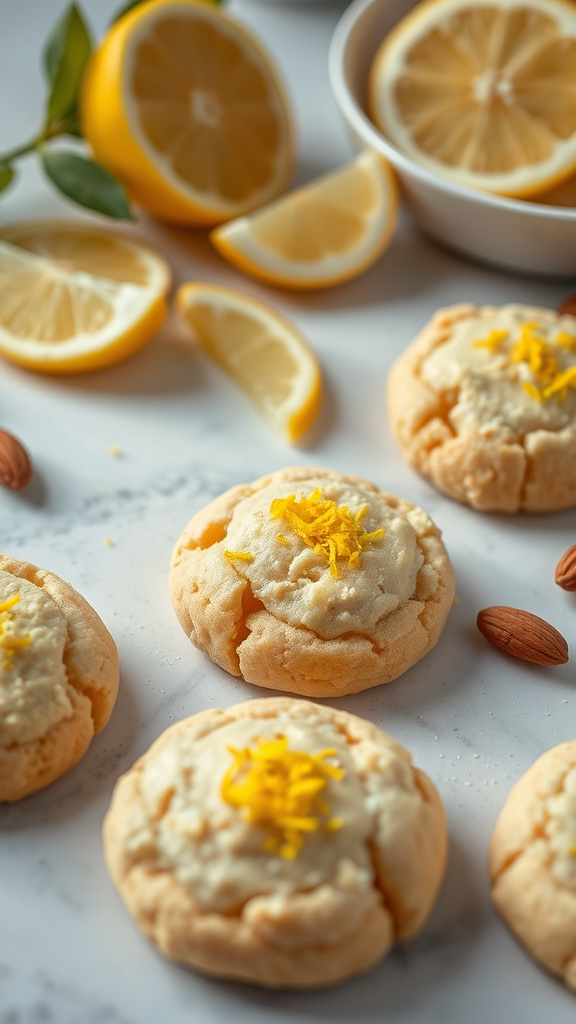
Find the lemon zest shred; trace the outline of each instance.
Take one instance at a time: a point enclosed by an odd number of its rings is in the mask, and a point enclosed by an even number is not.
[[[330,831],[335,831],[343,825],[342,819],[332,818],[323,824],[321,816],[330,815],[330,807],[320,796],[331,780],[340,781],[345,777],[344,768],[327,760],[336,757],[335,749],[329,748],[312,755],[304,751],[289,751],[287,736],[281,735],[271,740],[260,739],[255,746],[239,749],[227,747],[234,760],[225,772],[221,786],[221,796],[225,802],[239,809],[246,821],[273,832],[264,839],[263,848],[266,852],[289,860],[297,857],[308,835],[318,830],[322,824]]]
[[[502,342],[508,338],[510,332],[506,329],[492,329],[486,337],[478,340],[474,342],[472,347],[477,348],[487,348],[491,353],[495,353],[499,348]]]
[[[530,397],[539,402],[543,402],[543,396],[542,392],[538,390],[536,386],[530,382],[524,382],[523,387],[525,391]]]
[[[285,536],[281,534],[277,534],[277,538],[278,542],[284,545],[289,545],[289,542]]]
[[[336,578],[340,577],[338,560],[346,560],[350,568],[358,568],[360,564],[360,553],[369,544],[385,535],[385,530],[381,529],[368,533],[361,526],[361,521],[367,510],[367,505],[363,506],[357,513],[351,514],[347,506],[338,506],[336,502],[330,499],[322,499],[322,488],[316,488],[310,495],[301,497],[297,500],[295,494],[273,500],[270,507],[270,513],[273,519],[284,519],[302,541],[319,555],[327,559],[331,575]]]
[[[538,322],[534,320],[520,324],[518,338],[512,345],[508,354],[509,366],[524,364],[530,371],[534,380],[522,382],[523,389],[532,399],[541,403],[555,398],[560,403],[565,401],[570,389],[576,390],[576,367],[562,368],[555,355],[554,346],[538,333]],[[510,332],[506,330],[492,330],[486,337],[473,343],[473,347],[486,347],[493,353]],[[576,352],[576,337],[564,331],[558,331],[554,338],[555,344]]]
[[[31,642],[30,633],[19,636],[14,632],[14,614],[12,610],[20,600],[20,594],[17,593],[0,604],[0,648],[6,655],[2,662],[2,668],[6,671],[14,667],[11,659],[20,651],[28,647]]]
[[[230,561],[238,560],[241,561],[249,562],[253,560],[253,556],[250,552],[234,551],[226,550],[224,553],[226,558]]]
[[[559,331],[554,340],[559,344],[571,350],[572,351],[576,351],[576,337],[568,332],[564,331]]]

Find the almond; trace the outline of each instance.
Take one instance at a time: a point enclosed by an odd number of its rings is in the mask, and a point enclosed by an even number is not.
[[[0,485],[4,486],[13,490],[23,489],[30,481],[32,474],[32,466],[28,453],[19,440],[6,431],[0,429]]]
[[[537,664],[548,665],[558,665],[568,661],[569,655],[567,642],[555,628],[540,617],[523,610],[505,606],[492,606],[479,612],[477,619],[477,626],[482,635],[497,647],[519,659]]]
[[[576,294],[572,295],[562,302],[558,308],[558,312],[562,315],[569,315],[576,316]]]
[[[564,554],[560,559],[556,567],[555,574],[555,582],[563,589],[569,591],[576,591],[576,545],[572,545]]]

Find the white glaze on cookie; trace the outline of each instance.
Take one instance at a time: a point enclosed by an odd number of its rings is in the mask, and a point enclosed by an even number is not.
[[[7,747],[14,743],[22,743],[36,739],[62,719],[72,714],[63,654],[67,638],[67,625],[62,613],[44,590],[25,580],[18,579],[9,573],[0,569],[0,605],[17,595],[20,600],[3,617],[11,620],[4,633],[4,639],[7,644],[12,633],[28,639],[27,646],[18,649],[10,657],[4,649],[0,671],[0,746]]]
[[[522,325],[531,322],[536,324],[535,330],[544,341],[553,346],[555,357],[563,370],[576,366],[576,352],[554,341],[560,332],[576,334],[576,321],[574,317],[560,317],[548,310],[513,305],[502,308],[486,307],[480,313],[455,322],[449,340],[435,349],[422,363],[420,372],[422,380],[438,393],[456,393],[458,398],[447,416],[457,432],[464,430],[469,422],[484,432],[505,432],[511,437],[517,438],[539,429],[559,431],[576,419],[576,390],[570,390],[564,401],[552,400],[540,402],[529,396],[523,385],[534,381],[534,376],[526,362],[510,363],[510,354],[520,335]],[[508,335],[493,352],[477,344],[493,331],[509,331]]]

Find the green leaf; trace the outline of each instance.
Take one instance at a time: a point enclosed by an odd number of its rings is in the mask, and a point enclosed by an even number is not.
[[[9,166],[5,164],[0,164],[0,192],[9,186],[12,181],[14,177],[14,173],[13,169]]]
[[[122,185],[100,165],[93,161],[73,153],[61,150],[42,151],[43,166],[47,175],[60,191],[78,204],[113,218],[122,219],[133,219],[126,194]]]
[[[115,13],[112,18],[110,24],[114,24],[116,22],[125,14],[129,12],[129,11],[147,1],[148,0],[130,0],[130,2],[126,4]],[[224,0],[211,0],[216,5],[220,5],[226,1]]]
[[[92,43],[88,29],[76,4],[72,3],[52,31],[44,52],[44,62],[49,81],[51,87],[47,107],[47,123],[52,126],[76,111],[79,86],[87,62],[92,50]]]

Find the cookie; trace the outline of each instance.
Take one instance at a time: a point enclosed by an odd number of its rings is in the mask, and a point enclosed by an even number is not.
[[[74,766],[85,753],[94,735],[106,725],[114,704],[118,688],[118,659],[114,641],[93,608],[68,584],[55,575],[19,559],[0,554],[0,801],[15,801],[46,786]]]
[[[411,938],[422,928],[433,907],[444,872],[447,842],[444,810],[431,780],[411,764],[410,755],[390,736],[356,716],[300,699],[273,697],[244,702],[225,711],[210,709],[171,726],[118,782],[104,825],[105,855],[110,874],[138,928],[165,955],[208,974],[271,987],[304,988],[331,985],[370,967],[386,954],[395,940]]]
[[[428,652],[437,642],[454,598],[454,576],[439,531],[424,511],[362,479],[323,469],[290,468],[262,477],[253,484],[234,487],[196,514],[179,539],[173,553],[170,576],[172,599],[179,621],[192,643],[230,673],[257,685],[307,696],[330,697],[356,692],[398,677]]]
[[[468,303],[439,311],[393,365],[388,379],[388,408],[391,429],[406,460],[444,493],[479,510],[507,512],[548,512],[576,505],[576,317],[556,314],[553,310],[516,305],[478,308]]]
[[[494,905],[514,934],[538,962],[576,991],[576,740],[569,740],[549,750],[535,762],[514,786],[499,817],[490,843],[489,864]]]

